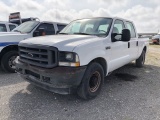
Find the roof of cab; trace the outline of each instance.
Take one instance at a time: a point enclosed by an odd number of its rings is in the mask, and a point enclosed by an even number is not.
[[[5,21],[0,21],[0,24],[7,24],[18,25],[16,24]]]
[[[103,18],[108,18],[116,20],[115,19],[125,20],[123,21],[133,22],[133,21],[122,18],[118,17],[90,17],[92,18],[87,18],[77,19],[77,20],[90,19]]]
[[[67,23],[56,22],[48,21],[41,21],[39,22],[46,23],[54,23],[58,24],[67,25]]]

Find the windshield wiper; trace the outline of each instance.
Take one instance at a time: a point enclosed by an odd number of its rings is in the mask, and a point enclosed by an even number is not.
[[[83,33],[74,33],[72,34],[84,35],[91,35],[93,34]]]
[[[81,33],[76,32],[78,33],[74,33],[72,34],[83,35],[92,35],[94,34],[83,33],[79,32]]]

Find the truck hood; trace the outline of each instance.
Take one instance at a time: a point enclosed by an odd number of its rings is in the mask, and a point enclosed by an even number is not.
[[[7,32],[3,34],[0,34],[0,43],[5,43],[3,42],[7,43],[10,42],[14,43],[15,42],[19,42],[20,41],[28,38],[28,34],[24,34],[17,32]]]
[[[52,46],[56,47],[61,51],[73,51],[73,49],[77,46],[88,43],[94,42],[99,40],[100,39],[102,38],[96,36],[80,35],[56,35],[54,36],[47,36],[32,38],[25,40],[21,41],[20,44],[29,44],[34,45],[32,44],[37,45]]]

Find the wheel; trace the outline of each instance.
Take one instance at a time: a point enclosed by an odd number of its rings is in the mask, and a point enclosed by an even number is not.
[[[14,61],[18,55],[18,52],[16,51],[10,51],[8,52],[2,57],[1,64],[3,70],[7,72],[14,73],[15,73],[15,65]]]
[[[136,66],[139,67],[143,67],[145,62],[146,53],[143,49],[141,56],[136,60]]]
[[[99,93],[102,87],[104,79],[104,71],[101,65],[97,63],[93,62],[95,63],[91,63],[88,67],[85,73],[81,83],[77,91],[77,93],[81,98],[86,99],[91,99],[96,97]]]

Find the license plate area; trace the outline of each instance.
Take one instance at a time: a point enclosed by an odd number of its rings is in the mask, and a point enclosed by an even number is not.
[[[26,75],[28,75],[31,79],[35,79],[40,80],[40,75],[29,70],[25,70]]]

